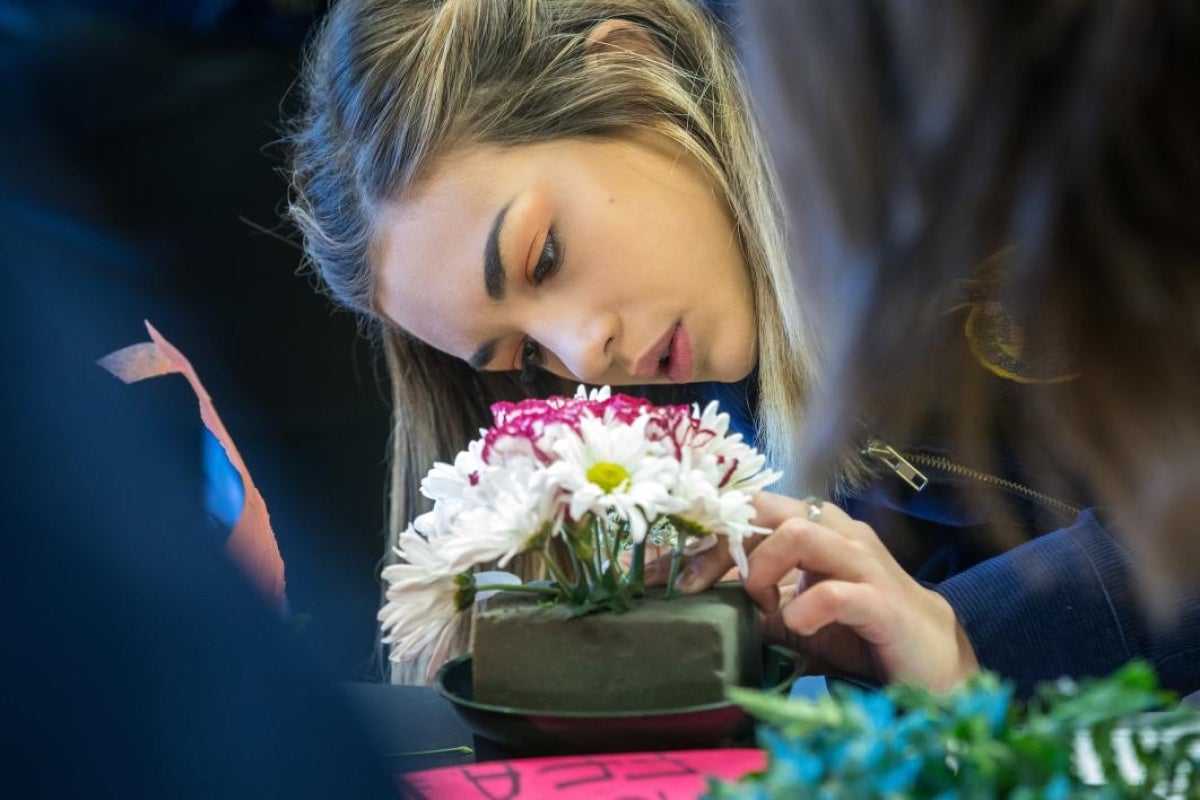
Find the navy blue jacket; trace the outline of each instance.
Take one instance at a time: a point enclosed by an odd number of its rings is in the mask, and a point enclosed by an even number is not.
[[[950,603],[970,639],[980,665],[1014,682],[1019,694],[1027,695],[1036,683],[1066,675],[1076,678],[1104,676],[1135,657],[1152,664],[1164,686],[1185,694],[1200,691],[1200,586],[1177,598],[1173,617],[1151,620],[1135,583],[1130,553],[1107,531],[1101,511],[1029,488],[1020,460],[1007,457],[997,470],[974,470],[954,460],[945,448],[924,444],[912,447],[895,446],[929,481],[919,492],[890,470],[881,469],[875,481],[863,490],[832,499],[850,514],[871,525],[902,565],[922,583],[940,593]],[[753,376],[746,383],[729,386],[705,385],[703,394],[718,399],[744,433],[752,432]]]
[[[998,489],[1014,512],[1008,540],[987,527],[977,511],[988,495],[972,502],[972,479],[923,464],[919,467],[930,483],[919,492],[886,474],[864,492],[837,500],[854,516],[871,524],[910,572],[948,600],[971,641],[980,665],[1014,681],[1020,694],[1028,694],[1036,683],[1066,675],[1077,678],[1108,674],[1132,658],[1143,658],[1153,665],[1164,686],[1185,693],[1200,690],[1200,588],[1178,598],[1173,618],[1151,619],[1140,600],[1129,553],[1105,528],[1102,511],[1051,507],[1014,489]]]

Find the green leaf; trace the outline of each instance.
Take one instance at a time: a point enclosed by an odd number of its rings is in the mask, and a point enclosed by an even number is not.
[[[1009,701],[1011,688],[992,674],[982,674],[945,696],[906,686],[891,686],[879,693],[852,691],[811,702],[743,689],[730,689],[729,696],[763,722],[758,738],[768,752],[768,768],[735,784],[713,783],[709,798],[894,798],[965,800],[983,799],[1100,800],[1147,797],[1154,790],[1174,789],[1182,797],[1200,799],[1200,770],[1187,748],[1200,745],[1200,710],[1181,706],[1162,712],[1144,713],[1173,703],[1174,695],[1159,689],[1153,673],[1145,664],[1133,663],[1104,679],[1077,683],[1065,681],[1040,686],[1031,702],[1022,706]],[[1131,749],[1145,770],[1146,783],[1128,784],[1119,772],[1113,732],[1131,723],[1136,730]],[[1081,733],[1092,737],[1101,767],[1109,782],[1101,787],[1084,784],[1073,763],[1075,740]]]

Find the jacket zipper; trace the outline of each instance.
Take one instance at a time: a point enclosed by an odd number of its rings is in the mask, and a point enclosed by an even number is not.
[[[912,488],[919,493],[928,483],[928,477],[917,468],[916,464],[974,480],[1011,491],[1059,512],[1072,516],[1078,515],[1080,508],[1016,482],[958,464],[943,457],[919,453],[900,453],[880,439],[870,439],[864,452],[885,464]]]

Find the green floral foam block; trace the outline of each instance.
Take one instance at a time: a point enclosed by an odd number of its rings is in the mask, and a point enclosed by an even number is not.
[[[540,605],[526,598],[497,598],[476,615],[473,639],[473,692],[476,701],[513,708],[560,712],[652,711],[724,702],[728,686],[761,686],[762,648],[756,609],[738,584],[721,584],[703,593],[666,599],[658,591],[636,602],[628,612],[572,616],[572,609],[561,605]]]

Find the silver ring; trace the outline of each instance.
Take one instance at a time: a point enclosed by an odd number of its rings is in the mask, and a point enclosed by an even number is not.
[[[808,520],[816,523],[820,523],[822,516],[822,504],[825,501],[818,497],[811,495],[805,498],[803,502],[808,506],[807,516]]]

